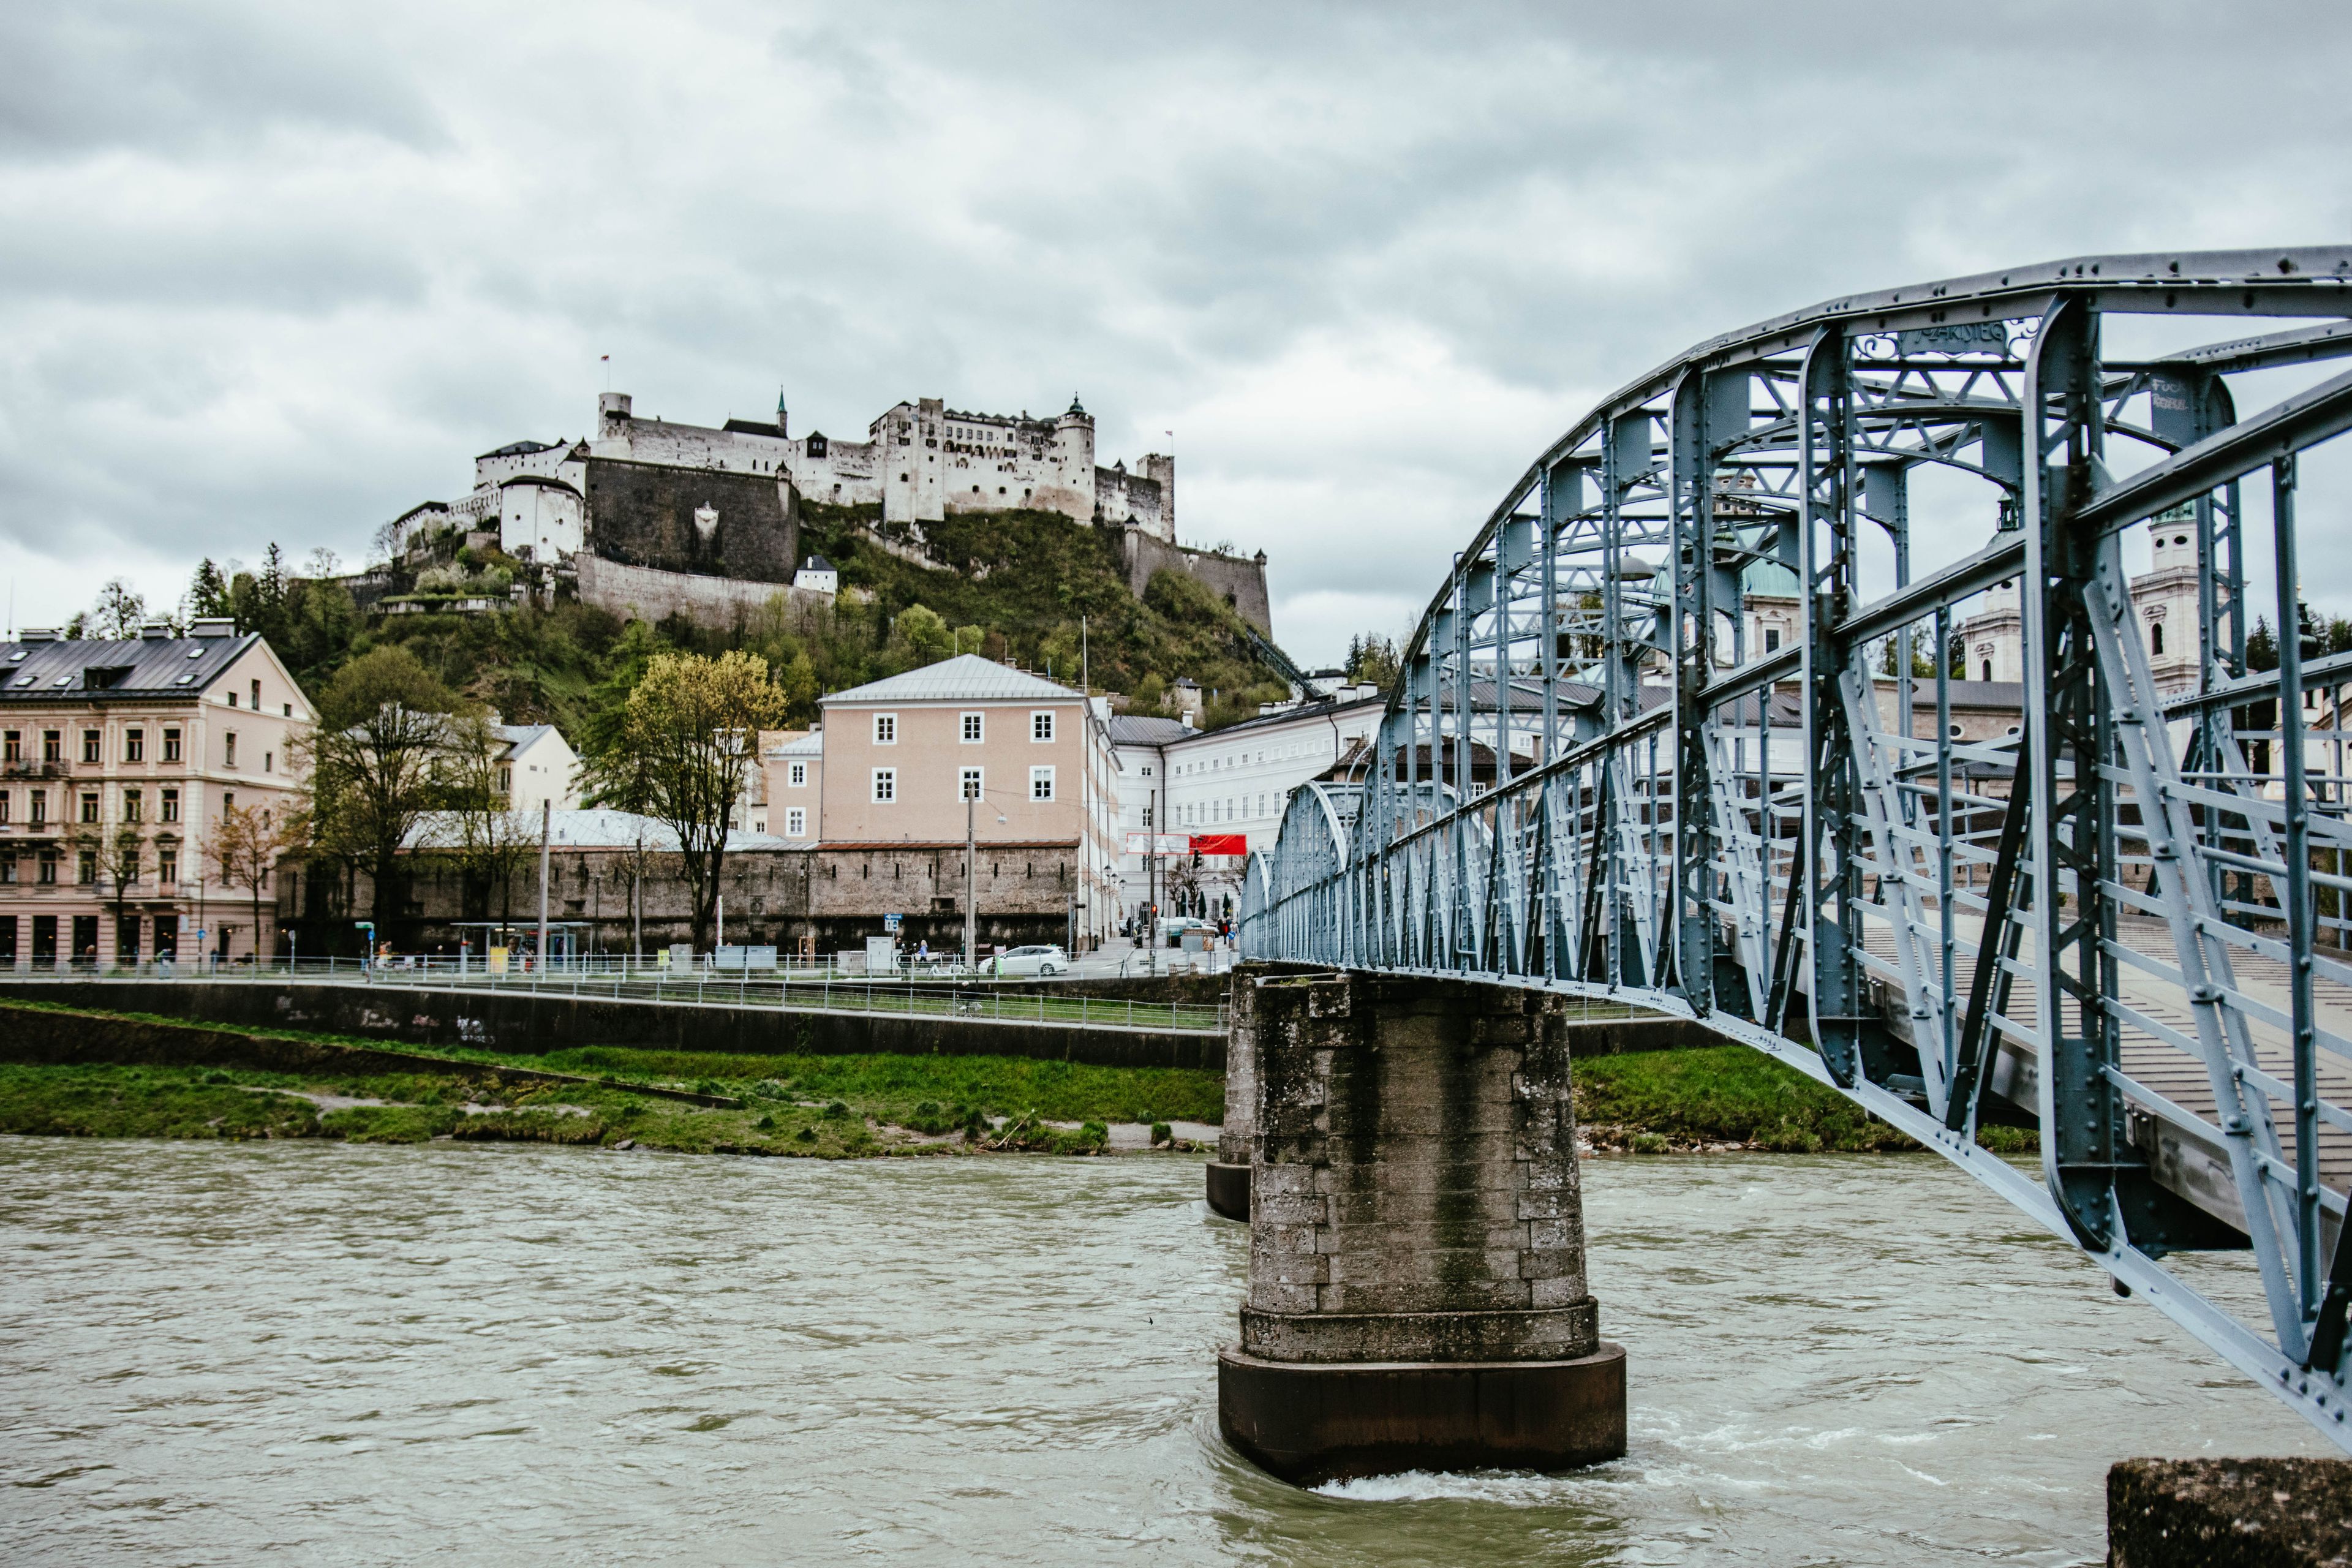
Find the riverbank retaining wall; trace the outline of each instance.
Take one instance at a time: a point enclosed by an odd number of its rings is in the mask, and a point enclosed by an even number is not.
[[[92,981],[0,983],[0,998],[45,1002],[75,1008],[159,1015],[236,1026],[296,1029],[425,1046],[465,1046],[526,1055],[593,1044],[648,1049],[755,1054],[957,1054],[1024,1057],[1106,1067],[1223,1069],[1225,1039],[1218,1034],[927,1016],[663,1003],[516,990],[443,990],[394,985],[213,984]]]

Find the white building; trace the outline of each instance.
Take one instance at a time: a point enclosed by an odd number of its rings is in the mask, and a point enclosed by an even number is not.
[[[493,759],[497,791],[508,800],[509,809],[535,817],[545,805],[557,812],[577,810],[581,804],[578,785],[579,758],[560,731],[551,725],[509,725],[493,714],[489,724],[496,749]]]
[[[795,572],[793,587],[827,595],[836,595],[839,587],[838,570],[822,555],[812,554],[806,557]]]
[[[1178,720],[1123,716],[1110,721],[1118,760],[1122,848],[1127,833],[1146,831],[1196,836],[1238,836],[1251,851],[1271,847],[1294,790],[1331,768],[1356,743],[1366,742],[1376,732],[1387,703],[1376,688],[1365,685],[1342,689],[1327,699],[1274,707],[1255,720],[1205,732]],[[1201,868],[1202,892],[1218,913],[1227,895],[1238,898],[1243,858],[1223,856],[1205,858]],[[1122,854],[1118,861],[1124,912],[1131,917],[1151,900],[1151,868],[1141,856]],[[1163,879],[1159,900],[1163,913],[1175,912]]]
[[[2195,690],[2198,683],[2198,559],[2193,509],[2183,507],[2149,521],[2152,569],[2131,579],[2131,591],[2156,687],[2167,698]],[[2001,581],[1984,595],[1985,607],[1961,623],[1958,633],[1966,654],[1966,677],[1981,681],[2013,683],[2022,680],[2022,614],[2017,580]]]

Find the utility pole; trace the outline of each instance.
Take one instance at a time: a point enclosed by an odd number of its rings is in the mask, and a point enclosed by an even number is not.
[[[966,977],[973,973],[976,959],[976,929],[975,908],[976,879],[975,828],[976,794],[967,784],[965,796],[967,807],[966,885],[963,955]]]
[[[1092,713],[1087,617],[1081,614],[1081,684],[1082,706],[1079,739],[1081,749],[1081,817],[1079,844],[1076,852],[1070,925],[1070,951],[1074,956],[1078,952],[1076,918],[1078,892],[1090,874],[1093,801],[1091,787]],[[1090,915],[1090,925],[1094,922],[1094,910]]]
[[[538,909],[537,962],[543,970],[547,961],[549,934],[549,909],[550,843],[551,822],[551,799],[542,799],[542,827],[539,869],[539,897]]]

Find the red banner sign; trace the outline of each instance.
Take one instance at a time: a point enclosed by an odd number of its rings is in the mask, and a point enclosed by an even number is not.
[[[1245,857],[1248,852],[1245,834],[1195,835],[1191,837],[1191,847],[1193,853],[1203,856]]]

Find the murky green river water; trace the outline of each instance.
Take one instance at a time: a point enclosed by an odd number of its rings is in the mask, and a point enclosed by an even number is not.
[[[1604,1331],[1631,1352],[1633,1454],[1575,1478],[1402,1476],[1310,1494],[1271,1482],[1226,1453],[1215,1436],[1213,1350],[1231,1335],[1246,1266],[1244,1233],[1205,1215],[1197,1165],[1171,1160],[981,1160],[827,1164],[490,1147],[229,1146],[1,1140],[0,1559],[12,1563],[2062,1563],[2102,1561],[2105,1466],[2130,1453],[2317,1453],[2319,1439],[2159,1319],[1934,1161],[1738,1156],[1589,1163],[1588,1218]]]

